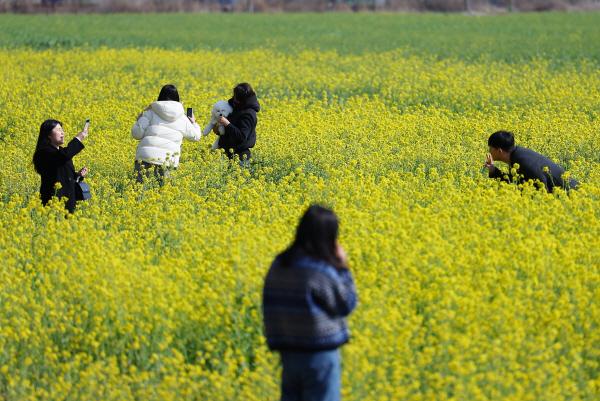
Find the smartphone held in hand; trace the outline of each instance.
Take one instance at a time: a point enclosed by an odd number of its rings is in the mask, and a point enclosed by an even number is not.
[[[193,108],[188,107],[187,110],[186,114],[188,118],[189,117],[192,117],[193,115]]]
[[[85,122],[84,129],[82,130],[87,130],[89,128],[90,122],[90,118],[87,118]]]

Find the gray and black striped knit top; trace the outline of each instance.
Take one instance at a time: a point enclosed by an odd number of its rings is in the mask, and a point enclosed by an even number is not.
[[[265,331],[268,345],[271,350],[285,350],[314,351],[334,349],[348,342],[350,337],[347,325],[346,318],[357,305],[357,294],[352,275],[349,270],[338,270],[326,262],[307,256],[302,256],[293,261],[290,266],[281,266],[277,258],[272,264],[265,280],[263,295],[263,308]]]

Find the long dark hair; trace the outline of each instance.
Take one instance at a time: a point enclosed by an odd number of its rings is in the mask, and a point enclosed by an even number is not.
[[[296,236],[292,245],[277,257],[282,266],[289,266],[298,256],[307,255],[326,262],[339,269],[346,268],[339,259],[336,254],[336,240],[338,232],[338,220],[333,211],[319,205],[314,205],[309,207],[303,216],[297,228]]]
[[[256,96],[254,91],[248,83],[240,83],[233,89],[234,99],[238,101],[240,105],[245,106],[251,97]]]
[[[58,125],[63,126],[62,122],[52,119],[48,119],[41,124],[40,129],[39,135],[37,141],[35,151],[32,160],[32,162],[36,171],[41,174],[40,170],[39,161],[39,151],[44,147],[50,144],[50,136],[53,129]]]
[[[179,102],[180,100],[178,92],[175,86],[170,84],[163,86],[159,95],[158,100],[159,101],[174,101]]]

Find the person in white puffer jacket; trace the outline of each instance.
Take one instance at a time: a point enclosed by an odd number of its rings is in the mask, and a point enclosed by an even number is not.
[[[179,94],[174,85],[165,85],[161,90],[157,101],[151,104],[137,117],[137,121],[132,128],[131,133],[134,138],[141,141],[136,149],[135,168],[137,175],[136,181],[142,184],[144,176],[149,177],[150,169],[154,167],[154,177],[162,184],[162,178],[168,176],[168,169],[177,169],[181,151],[181,145],[184,138],[189,141],[196,142],[202,137],[202,129],[195,121],[194,115],[187,117],[182,104],[179,101]]]

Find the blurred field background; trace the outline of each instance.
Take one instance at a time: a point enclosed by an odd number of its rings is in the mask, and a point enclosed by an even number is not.
[[[341,217],[340,241],[346,247],[359,289],[360,306],[350,320],[354,340],[342,349],[344,400],[597,400],[600,396],[600,90],[598,13],[505,14],[488,16],[363,14],[200,15],[0,15],[0,400],[48,399],[149,400],[175,399],[272,400],[278,399],[279,359],[267,350],[262,334],[261,299],[262,280],[273,257],[289,244],[302,211],[313,202],[329,205]],[[170,185],[136,187],[132,181],[135,146],[129,131],[139,111],[155,99],[162,84],[175,83],[186,106],[194,107],[200,126],[206,125],[213,102],[229,97],[232,86],[241,81],[251,82],[262,105],[251,169],[241,170],[210,151],[214,136],[182,146],[181,164]],[[40,180],[30,163],[40,123],[48,117],[63,120],[68,139],[75,135],[87,116],[93,119],[85,150],[74,159],[75,166],[88,166],[93,197],[66,220],[60,203],[43,209],[36,195]],[[527,183],[500,184],[486,178],[483,168],[489,135],[500,128],[515,131],[517,143],[549,156],[584,184],[573,194],[539,192]]]
[[[128,14],[106,15],[0,15],[0,46],[11,48],[30,48],[36,50],[79,47],[94,49],[104,46],[115,49],[133,47],[153,47],[174,50],[213,50],[228,51],[256,49],[272,50],[284,54],[295,54],[302,50],[334,51],[341,55],[358,55],[402,49],[404,53],[443,59],[476,60],[481,57],[491,60],[512,63],[538,58],[565,63],[577,59],[600,60],[600,50],[596,44],[600,42],[600,13],[533,13],[481,16],[477,17],[455,14],[325,14],[240,15],[232,14]]]
[[[599,10],[600,0],[0,0],[0,12],[33,13],[41,13],[104,12],[108,13],[121,12],[220,12],[265,12],[269,13],[292,12],[322,12],[326,11],[343,12],[372,11],[405,12],[466,12],[472,14],[494,14],[521,11],[529,12],[534,11],[582,11]]]

